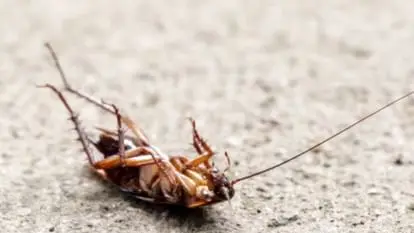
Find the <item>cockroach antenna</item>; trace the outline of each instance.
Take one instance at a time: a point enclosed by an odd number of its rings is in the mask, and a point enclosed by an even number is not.
[[[382,107],[352,123],[347,126],[341,130],[323,140],[316,144],[301,152],[282,162],[267,168],[242,177],[231,181],[232,186],[233,185],[240,182],[241,181],[246,180],[259,175],[263,174],[281,166],[290,162],[296,159],[317,148],[347,131],[366,120],[372,117],[380,112],[385,109],[410,96],[414,93],[414,91],[412,91],[388,103]]]

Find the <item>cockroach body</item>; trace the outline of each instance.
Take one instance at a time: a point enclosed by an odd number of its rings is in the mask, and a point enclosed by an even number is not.
[[[92,168],[98,175],[118,186],[121,190],[130,194],[141,200],[158,203],[182,205],[192,208],[228,200],[234,195],[234,189],[224,174],[211,165],[209,160],[213,155],[212,150],[198,134],[194,120],[190,119],[193,127],[193,145],[199,155],[195,159],[189,159],[184,156],[168,156],[159,149],[149,143],[147,138],[143,133],[129,118],[122,116],[116,106],[111,104],[113,111],[103,103],[97,103],[104,109],[116,115],[119,130],[113,131],[102,128],[96,128],[101,132],[99,140],[95,142],[86,135],[81,128],[78,118],[60,91],[50,84],[42,86],[49,88],[57,94],[66,107],[70,114],[70,118],[75,126],[78,136]],[[103,155],[103,159],[99,161],[94,161],[88,143],[92,143],[99,152]],[[123,122],[134,136],[126,135],[122,127]]]
[[[117,120],[117,131],[101,128],[97,128],[100,132],[99,140],[95,142],[87,136],[81,127],[77,116],[61,92],[55,86],[48,84],[42,86],[50,89],[56,93],[67,109],[85,153],[92,168],[98,175],[116,185],[123,191],[128,193],[139,199],[150,202],[181,205],[191,208],[207,205],[232,199],[234,192],[233,186],[225,174],[212,165],[211,160],[214,153],[210,147],[199,134],[194,120],[190,118],[193,134],[193,146],[198,155],[193,160],[181,155],[169,156],[150,143],[144,133],[132,120],[121,114],[116,106],[108,104],[102,101],[100,102],[72,88],[67,81],[56,54],[50,45],[46,44],[54,60],[65,86],[66,90],[96,105],[105,111],[115,115]],[[89,144],[93,145],[103,156],[102,160],[94,161]],[[124,134],[123,124],[132,135]]]
[[[222,172],[212,164],[211,159],[215,153],[199,134],[194,120],[190,119],[193,136],[193,146],[198,156],[192,159],[182,155],[169,156],[150,143],[142,130],[129,118],[121,114],[116,106],[95,99],[72,88],[68,83],[56,54],[49,43],[45,44],[52,56],[64,84],[65,90],[83,99],[116,116],[117,124],[117,130],[110,130],[102,128],[97,128],[100,132],[99,141],[92,141],[81,128],[78,117],[72,109],[63,95],[55,86],[48,84],[40,86],[50,89],[56,93],[70,114],[70,118],[73,123],[81,144],[93,171],[106,180],[118,186],[121,190],[130,194],[139,199],[153,203],[181,205],[190,208],[199,207],[230,200],[235,194],[234,185],[239,182],[267,172],[298,158],[310,151],[320,146],[381,111],[413,94],[413,91],[391,102],[360,119],[315,145],[278,164],[243,177],[230,181],[225,173],[230,168],[230,160],[226,152],[225,155],[228,162],[227,168]],[[94,162],[90,143],[102,154],[103,159]],[[128,130],[132,135],[126,134]],[[127,129],[123,129],[124,124]]]
[[[210,164],[209,158],[214,154],[209,147],[198,134],[195,125],[195,121],[191,119],[193,130],[193,143],[198,155],[196,158],[191,160],[184,156],[169,156],[164,153],[158,148],[149,144],[146,138],[137,138],[129,137],[124,139],[124,145],[125,152],[122,158],[119,153],[120,143],[118,135],[102,129],[102,133],[98,142],[94,143],[95,147],[103,154],[104,159],[93,164],[94,169],[103,177],[110,181],[125,191],[140,199],[157,203],[162,203],[183,205],[189,207],[196,207],[228,200],[234,195],[234,190],[231,185],[226,176]]]

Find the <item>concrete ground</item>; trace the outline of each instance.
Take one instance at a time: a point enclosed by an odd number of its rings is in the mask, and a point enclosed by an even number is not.
[[[35,88],[35,84],[49,82],[62,87],[61,82],[43,42],[50,41],[57,51],[69,79],[75,87],[98,97],[117,104],[143,127],[153,143],[169,153],[193,154],[190,146],[191,132],[186,117],[191,116],[197,120],[201,133],[218,152],[216,164],[225,167],[224,150],[228,151],[232,159],[231,177],[239,177],[283,160],[319,141],[367,113],[414,88],[414,2],[408,0],[384,1],[301,1],[297,0],[275,1],[197,1],[192,0],[166,1],[45,1],[0,1],[0,91],[1,127],[0,180],[0,220],[1,232],[256,232],[414,232],[414,98],[407,99],[303,157],[262,176],[240,183],[232,200],[232,209],[227,202],[197,210],[152,205],[131,199],[95,177],[88,171],[85,155],[80,152],[65,109],[50,91]],[[72,97],[68,100],[79,113],[84,127],[91,133],[95,125],[115,126],[114,119],[81,100]]]

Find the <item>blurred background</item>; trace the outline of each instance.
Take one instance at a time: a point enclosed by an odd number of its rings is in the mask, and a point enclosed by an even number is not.
[[[240,183],[230,206],[224,203],[198,210],[188,210],[154,205],[132,200],[90,174],[85,155],[81,152],[66,111],[50,90],[36,89],[35,84],[51,83],[63,87],[50,56],[43,45],[48,40],[56,50],[69,80],[75,88],[118,105],[142,126],[154,144],[171,154],[182,153],[194,156],[191,146],[191,128],[185,117],[191,116],[196,119],[200,132],[218,153],[215,159],[218,166],[225,167],[224,150],[228,151],[232,160],[231,177],[239,177],[283,160],[303,150],[391,100],[413,89],[414,37],[414,2],[406,0],[388,1],[264,1],[200,1],[196,0],[154,1],[29,1],[0,1],[0,75],[0,140],[0,224],[5,232],[314,232],[413,232],[414,202],[414,99],[407,99],[305,156],[265,175]],[[93,133],[93,126],[115,127],[115,120],[84,101],[68,96],[70,103],[78,113],[86,130]]]

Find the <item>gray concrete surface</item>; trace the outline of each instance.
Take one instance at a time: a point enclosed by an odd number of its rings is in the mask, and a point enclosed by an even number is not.
[[[232,176],[237,177],[283,160],[315,143],[347,124],[413,88],[414,62],[414,2],[406,0],[388,1],[238,1],[234,0],[220,1],[92,1],[6,1],[0,1],[0,87],[1,131],[0,180],[0,218],[1,232],[299,232],[414,232],[414,98],[404,101],[317,150],[272,172],[240,184],[230,207],[225,203],[198,210],[163,207],[132,200],[90,174],[85,156],[80,152],[66,112],[58,100],[49,91],[36,89],[33,85],[48,82],[62,86],[43,43],[49,40],[58,52],[68,77],[75,87],[117,104],[143,126],[153,143],[170,153],[191,153],[189,144],[191,140],[190,127],[185,118],[192,115],[197,121],[201,132],[219,153],[216,159],[219,166],[224,166],[223,150],[228,150],[233,162]],[[94,125],[115,126],[114,119],[81,100],[70,97],[70,102],[80,114],[84,127],[91,132]]]

